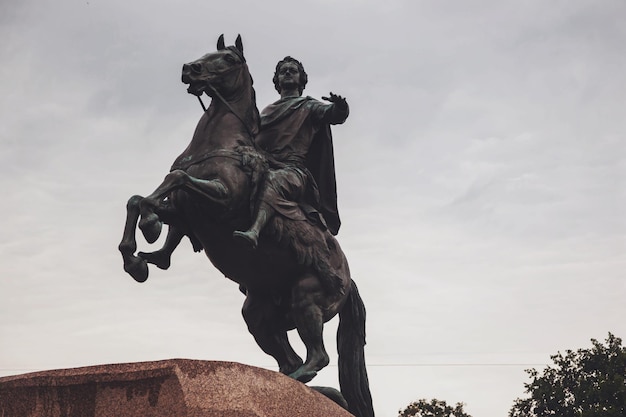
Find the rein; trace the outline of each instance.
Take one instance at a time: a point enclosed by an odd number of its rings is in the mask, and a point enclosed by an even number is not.
[[[233,159],[237,161],[241,161],[241,152],[233,150],[225,149],[217,149],[219,150],[210,151],[200,155],[199,157],[194,158],[190,156],[185,158],[171,167],[170,172],[178,169],[186,171],[189,167],[205,161],[209,159],[219,157],[223,157]]]
[[[252,130],[240,115],[234,110],[230,104],[219,92],[210,82],[206,81],[207,85],[217,97],[227,108],[244,126],[251,139],[254,139],[254,134]],[[200,96],[197,96],[200,103],[202,107],[205,113],[207,109],[202,101]]]
[[[208,111],[207,110],[207,109],[204,104],[200,96],[197,96],[198,99],[201,105],[204,112]]]
[[[217,97],[221,100],[223,104],[225,104],[229,111],[239,119],[246,129],[252,140],[254,138],[254,134],[251,129],[248,125],[243,119],[232,107],[219,92],[218,90],[214,88],[211,84],[207,82],[208,85]]]

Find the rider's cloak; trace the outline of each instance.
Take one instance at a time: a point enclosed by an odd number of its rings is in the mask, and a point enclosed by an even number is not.
[[[340,226],[340,221],[337,205],[337,197],[333,147],[330,125],[343,123],[348,115],[348,108],[340,108],[334,104],[326,104],[310,97],[290,97],[281,99],[265,108],[261,115],[261,131],[255,140],[257,144],[280,162],[305,168],[315,182],[309,186],[318,188],[319,194],[319,202],[314,202],[314,208],[320,211],[330,232],[336,236]]]

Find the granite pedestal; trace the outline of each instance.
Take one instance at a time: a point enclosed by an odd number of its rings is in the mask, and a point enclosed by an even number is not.
[[[348,417],[353,416],[322,394],[280,373],[232,362],[225,362],[173,359],[162,361],[104,365],[39,372],[0,378],[0,416],[11,417]]]

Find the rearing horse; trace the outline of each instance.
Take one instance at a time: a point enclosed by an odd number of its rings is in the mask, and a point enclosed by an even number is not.
[[[240,284],[246,294],[242,312],[249,330],[262,350],[276,359],[280,372],[307,383],[330,362],[322,338],[323,324],[339,313],[338,341],[340,386],[350,412],[359,417],[374,416],[364,357],[365,333],[365,307],[350,274],[346,258],[335,238],[327,231],[305,221],[296,221],[277,216],[267,226],[256,250],[240,246],[233,238],[233,232],[249,226],[257,188],[267,169],[266,159],[254,146],[254,136],[259,130],[259,117],[252,80],[243,53],[242,37],[238,37],[234,46],[225,47],[223,35],[218,39],[217,50],[183,66],[182,81],[189,86],[187,92],[200,97],[204,92],[213,99],[201,118],[189,145],[175,161],[171,171],[157,189],[147,197],[133,196],[128,200],[126,225],[119,249],[123,257],[125,271],[140,283],[148,278],[148,262],[167,270],[171,253],[185,235],[189,237],[196,251],[204,250],[211,262],[228,278]],[[138,224],[149,244],[158,239],[163,223],[170,225],[165,247],[159,251],[135,255],[137,248],[135,233]],[[286,332],[296,328],[307,350],[306,360],[302,360],[290,345]]]

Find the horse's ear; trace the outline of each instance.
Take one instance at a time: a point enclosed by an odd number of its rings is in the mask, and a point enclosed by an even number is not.
[[[235,45],[236,47],[242,54],[243,56],[243,45],[241,37],[241,35],[239,34],[236,39]]]
[[[222,33],[218,39],[217,44],[217,50],[221,50],[225,49],[224,35]]]

